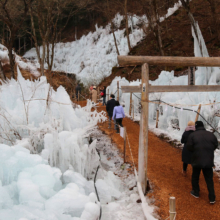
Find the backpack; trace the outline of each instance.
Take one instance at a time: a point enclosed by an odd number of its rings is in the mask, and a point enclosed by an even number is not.
[[[100,95],[103,96],[104,96],[104,92],[101,92]]]

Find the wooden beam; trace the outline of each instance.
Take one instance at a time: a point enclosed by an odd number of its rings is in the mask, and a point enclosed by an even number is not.
[[[138,173],[139,181],[141,184],[144,195],[145,194],[147,189],[147,174],[148,146],[148,115],[149,107],[148,109],[149,101],[148,87],[149,79],[149,68],[148,64],[143,64],[142,67],[142,84],[141,103],[141,112],[140,125],[139,144],[138,166]]]
[[[220,90],[220,85],[188,85],[190,86],[182,85],[168,85],[162,86],[164,85],[158,86],[153,86],[149,85],[149,93],[153,93],[172,92],[219,92]],[[139,86],[122,86],[121,89],[123,93],[141,93],[141,87]]]
[[[177,57],[159,56],[118,56],[118,62],[120,66],[124,66],[129,65],[131,66],[140,65],[147,63],[150,65],[156,65],[173,66],[177,66],[181,65],[182,66],[207,66],[220,67],[220,57]]]
[[[123,93],[141,93],[141,85],[139,86],[121,86],[121,89]]]
[[[149,86],[149,92],[151,93],[172,92],[203,92],[220,91],[220,85],[190,85],[186,86],[182,85],[169,85],[167,86]]]

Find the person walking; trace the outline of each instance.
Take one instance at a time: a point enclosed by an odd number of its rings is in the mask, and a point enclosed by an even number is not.
[[[79,83],[77,83],[76,89],[75,89],[77,101],[79,101],[78,98],[79,97],[78,94],[81,94],[81,87]]]
[[[103,102],[102,106],[106,105],[106,86],[103,86],[103,89],[101,90],[101,94],[100,94],[103,98]]]
[[[188,164],[191,164],[192,152],[188,150],[186,145],[189,135],[195,131],[195,123],[193,121],[189,121],[188,124],[188,125],[185,130],[183,134],[181,139],[181,143],[185,144],[184,145],[182,152],[183,171],[182,171],[184,176],[186,176],[186,172],[187,170]]]
[[[97,103],[97,93],[96,86],[93,86],[92,95],[92,102]]]
[[[112,93],[110,96],[110,100],[107,102],[106,106],[106,110],[108,114],[109,118],[109,127],[107,128],[111,128],[111,121],[113,114],[113,112],[115,105],[116,100],[115,102],[115,97]],[[116,121],[114,118],[114,128],[116,131]]]
[[[122,106],[121,107],[119,101],[117,101],[116,100],[115,105],[113,112],[113,120],[115,117],[117,126],[116,133],[119,133],[119,126],[122,127],[123,127],[122,122],[122,121],[125,116],[124,110]]]
[[[211,204],[215,204],[215,195],[213,177],[214,156],[214,152],[215,150],[218,146],[218,141],[215,135],[204,128],[204,125],[202,121],[196,121],[195,123],[196,131],[191,134],[190,135],[187,142],[187,146],[188,150],[192,152],[192,165],[193,169],[192,178],[192,188],[191,195],[195,197],[195,198],[199,198],[199,193],[200,189],[199,184],[199,178],[201,170],[202,170],[207,186],[209,193],[209,200]]]

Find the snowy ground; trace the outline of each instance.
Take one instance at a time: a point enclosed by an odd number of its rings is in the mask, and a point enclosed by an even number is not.
[[[128,173],[127,170],[130,166],[129,164],[123,164],[123,159],[118,155],[120,154],[118,148],[112,144],[110,138],[106,135],[103,134],[100,130],[94,129],[91,136],[97,139],[97,148],[100,153],[101,165],[102,169],[111,171],[115,174],[120,177],[120,182],[119,182],[121,190],[120,196],[114,201],[110,202],[107,204],[102,204],[102,209],[103,213],[102,219],[107,220],[140,220],[144,219],[143,210],[142,212],[141,204],[136,201],[140,199],[136,185],[135,176]],[[103,185],[97,183],[97,188],[99,193],[99,187],[103,188]],[[150,206],[148,212],[152,213],[154,208]],[[148,200],[148,203],[151,204],[151,200]],[[98,172],[102,172],[101,170]],[[102,197],[101,200],[102,203]]]

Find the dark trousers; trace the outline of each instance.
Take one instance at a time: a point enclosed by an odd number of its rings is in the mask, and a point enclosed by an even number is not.
[[[119,126],[122,127],[123,127],[122,122],[123,118],[120,118],[116,119],[117,128],[116,126],[117,133],[119,133]]]
[[[103,106],[106,105],[106,97],[103,97]]]
[[[209,193],[209,200],[211,201],[215,201],[215,193],[214,189],[213,174],[213,169],[211,168],[201,168],[193,167],[192,180],[192,187],[193,189],[196,194],[199,194],[200,189],[199,186],[199,178],[201,170],[203,171],[203,173],[207,186]]]
[[[188,164],[183,162],[183,171],[186,171],[188,166]]]

